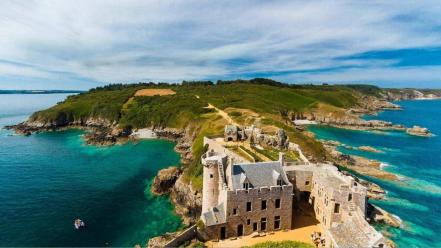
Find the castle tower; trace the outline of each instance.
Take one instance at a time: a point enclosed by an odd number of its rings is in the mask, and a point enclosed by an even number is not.
[[[218,159],[220,158],[213,152],[208,152],[202,156],[203,172],[203,182],[202,209],[202,213],[206,212],[218,205],[219,187],[219,164],[223,161]]]

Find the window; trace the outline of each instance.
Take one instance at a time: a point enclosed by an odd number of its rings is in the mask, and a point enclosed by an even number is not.
[[[258,227],[258,223],[256,222],[254,222],[253,225],[253,231],[257,231]]]
[[[261,231],[265,231],[266,229],[266,218],[261,218]]]
[[[351,201],[352,199],[352,194],[350,192],[348,196],[348,201]]]
[[[267,201],[266,200],[262,200],[261,203],[261,210],[265,210],[267,207],[267,203],[266,205]]]
[[[283,181],[280,179],[277,180],[277,185],[280,186],[284,185],[283,184]]]
[[[250,186],[249,183],[243,183],[243,188],[247,190],[251,187]]]
[[[276,230],[280,229],[280,216],[275,216],[274,221],[274,229]]]
[[[250,225],[251,224],[251,220],[249,219],[247,219],[247,225]]]
[[[251,202],[247,202],[246,208],[248,213],[249,212],[252,211],[252,206]]]
[[[233,210],[233,215],[237,215],[237,209],[235,207]]]
[[[213,174],[210,174],[210,178],[213,178]]]
[[[276,199],[275,202],[275,208],[280,208],[281,207],[280,202],[281,204],[281,200],[280,199]]]
[[[305,181],[305,185],[309,185],[311,183],[309,181]]]
[[[341,204],[336,203],[334,207],[334,213],[339,213],[340,205]]]

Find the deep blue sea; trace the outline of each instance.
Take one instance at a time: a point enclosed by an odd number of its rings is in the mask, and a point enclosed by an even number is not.
[[[401,247],[441,247],[441,239],[439,235],[441,228],[441,106],[440,100],[428,100],[426,101],[402,101],[397,103],[403,107],[404,111],[385,111],[376,116],[365,116],[366,119],[378,119],[408,126],[419,125],[429,128],[436,136],[428,138],[411,136],[403,132],[377,132],[353,131],[327,127],[310,126],[310,131],[314,132],[317,138],[340,141],[345,145],[356,147],[364,145],[368,145],[383,151],[383,153],[373,153],[339,147],[340,151],[347,154],[354,154],[378,160],[385,163],[384,169],[398,174],[402,179],[398,182],[391,182],[375,179],[370,179],[377,183],[387,191],[387,199],[383,201],[374,201],[373,203],[400,217],[404,222],[404,229],[387,229],[393,240]]]
[[[174,231],[180,227],[180,220],[173,212],[172,206],[166,197],[153,197],[149,192],[149,184],[158,170],[179,163],[179,155],[173,151],[174,143],[158,140],[145,141],[103,148],[94,146],[85,145],[81,137],[82,131],[76,130],[42,133],[26,137],[17,135],[1,128],[5,125],[18,123],[24,120],[34,111],[46,108],[64,99],[68,95],[62,94],[28,95],[0,95],[0,246],[133,246],[138,243],[144,246],[150,237],[169,231]],[[80,217],[87,223],[87,229],[77,231],[73,227],[73,220]]]

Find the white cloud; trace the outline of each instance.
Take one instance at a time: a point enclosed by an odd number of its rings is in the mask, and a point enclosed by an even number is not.
[[[439,80],[438,74],[424,75],[430,68],[412,68],[412,73],[396,75],[404,69],[389,69],[391,60],[337,60],[333,58],[377,50],[441,46],[440,20],[441,8],[438,1],[406,1],[398,3],[388,2],[310,2],[284,1],[267,2],[243,1],[118,1],[79,1],[37,0],[33,1],[1,1],[0,6],[0,74],[19,78],[38,77],[42,86],[46,80],[63,79],[61,75],[65,75],[67,82],[74,78],[83,78],[92,82],[122,82],[148,80],[169,80],[173,81],[246,75],[257,73],[309,70],[346,66],[361,66],[367,69],[349,69],[324,73],[291,74],[278,77],[287,81],[305,79],[329,81],[373,80],[401,80],[410,81],[429,77],[433,80]],[[2,63],[3,61],[29,65],[25,67]],[[389,71],[381,77],[373,72]],[[0,81],[0,86],[6,86],[7,82]],[[229,63],[237,60],[245,63]]]

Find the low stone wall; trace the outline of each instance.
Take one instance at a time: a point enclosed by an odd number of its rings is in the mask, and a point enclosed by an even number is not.
[[[198,226],[194,225],[182,232],[166,244],[163,246],[166,248],[178,247],[182,244],[187,241],[189,241],[197,237],[197,227]]]

